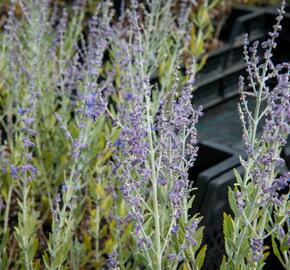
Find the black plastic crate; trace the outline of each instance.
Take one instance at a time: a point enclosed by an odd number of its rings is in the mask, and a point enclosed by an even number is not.
[[[250,42],[257,40],[262,41],[266,39],[269,31],[271,31],[277,15],[277,11],[273,11],[273,6],[271,9],[267,8],[249,8],[238,5],[233,11],[228,20],[228,24],[223,30],[221,36],[223,41],[228,42],[222,47],[210,53],[206,64],[202,71],[197,76],[197,89],[193,103],[202,105],[206,108],[212,107],[238,94],[238,80],[240,75],[245,75],[245,64],[243,52],[243,45],[242,41],[244,33],[249,33],[249,38]],[[286,13],[282,22],[283,29],[277,41],[277,49],[273,51],[275,63],[290,61],[290,14]]]
[[[224,100],[235,96],[238,95],[238,88],[239,76],[241,75],[245,76],[246,74],[245,68],[243,67],[238,67],[236,68],[227,72],[226,71],[222,79],[222,95]]]
[[[229,42],[229,43],[234,44],[241,44],[243,41],[244,33],[248,33],[250,41],[251,40],[259,39],[264,36],[266,32],[265,27],[266,21],[265,10],[266,9],[262,8],[252,13],[241,17],[237,19],[233,28],[230,35]]]
[[[206,81],[214,76],[215,76],[222,73],[224,69],[225,64],[228,58],[228,56],[231,46],[226,44],[219,48],[213,51],[208,54],[208,58],[205,65],[202,70],[202,71],[197,74],[197,81],[202,84],[205,80]]]
[[[211,75],[200,76],[204,78],[200,82],[197,76],[197,87],[193,101],[196,104],[203,105],[205,109],[215,106],[228,99],[237,95],[238,93],[238,83],[240,75],[246,76],[245,69],[246,66],[243,54],[243,50],[242,46],[227,47],[226,61],[223,61],[223,71],[219,71]],[[290,39],[288,40],[281,35],[281,37],[277,39],[277,49],[273,51],[273,63],[279,63],[284,62],[290,60],[290,50],[288,49],[290,45]]]
[[[236,158],[233,159],[236,153],[226,146],[210,141],[201,141],[199,144],[199,150],[197,159],[195,163],[194,167],[189,170],[189,178],[192,183],[193,181],[194,187],[199,188],[195,194],[196,197],[192,206],[189,213],[194,213],[198,211],[203,203],[204,195],[206,191],[208,182],[215,176],[233,167],[233,164],[236,164]]]
[[[221,86],[221,80],[222,76],[218,75],[212,80],[204,81],[203,84],[198,84],[197,88],[194,92],[193,103],[199,105],[203,105],[203,109],[204,108],[210,107],[221,102],[222,101],[222,97],[220,92]]]
[[[223,72],[228,65],[230,55],[233,49],[237,48],[239,52],[241,47],[242,50],[243,45],[241,36],[243,36],[242,27],[243,23],[253,18],[259,17],[259,14],[257,14],[257,10],[258,9],[244,6],[238,6],[234,7],[229,17],[226,21],[222,30],[219,39],[223,42],[223,46],[209,53],[207,61],[201,72],[197,76],[198,81],[202,82],[208,78],[220,73]],[[240,56],[237,61],[240,65]],[[234,62],[231,59],[230,62]]]
[[[245,16],[250,15],[253,13],[257,12],[258,8],[254,7],[241,5],[236,5],[232,10],[225,22],[220,34],[219,39],[226,43],[230,43],[236,38],[237,30],[236,23],[239,18],[241,18]]]

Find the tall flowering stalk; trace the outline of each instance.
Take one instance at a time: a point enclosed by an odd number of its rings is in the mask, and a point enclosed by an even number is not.
[[[117,105],[118,111],[118,118],[113,122],[121,128],[119,138],[114,142],[115,149],[113,157],[114,161],[113,172],[115,174],[129,211],[128,219],[132,221],[134,225],[133,239],[136,244],[137,250],[132,250],[135,262],[141,259],[143,263],[151,269],[177,269],[178,265],[183,262],[190,269],[200,269],[204,258],[205,248],[196,256],[196,252],[200,247],[202,236],[202,228],[198,228],[200,217],[188,217],[188,209],[192,200],[190,196],[190,185],[187,172],[194,162],[197,153],[195,125],[201,113],[200,108],[196,110],[192,107],[191,103],[194,81],[193,62],[188,71],[188,81],[181,89],[178,80],[178,67],[176,70],[174,87],[165,96],[163,92],[158,93],[149,80],[151,65],[146,59],[147,55],[146,46],[147,42],[140,30],[138,17],[136,11],[136,3],[132,2],[132,11],[130,19],[133,26],[134,34],[129,42],[121,42],[122,67],[120,93],[122,102]],[[155,104],[157,100],[162,100],[162,104]]]
[[[160,221],[158,217],[166,215],[159,210],[160,199],[164,205],[172,200],[177,208],[180,203],[184,212],[181,216],[186,220],[186,237],[192,237],[192,243],[195,243],[195,232],[199,219],[192,221],[187,215],[187,209],[190,199],[187,179],[187,169],[193,165],[192,158],[196,149],[196,142],[193,138],[191,146],[188,138],[194,135],[188,131],[190,124],[187,123],[186,131],[180,126],[173,131],[173,117],[178,122],[178,117],[172,111],[183,108],[173,104],[180,94],[181,78],[179,69],[175,67],[178,52],[184,49],[183,42],[193,23],[187,23],[191,12],[188,1],[162,1],[148,1],[145,8],[139,1],[131,1],[131,9],[122,15],[120,24],[116,25],[120,37],[119,42],[114,42],[112,49],[113,63],[116,70],[116,85],[117,91],[113,92],[112,98],[116,102],[107,112],[112,119],[114,124],[127,136],[142,136],[141,140],[136,138],[136,144],[145,145],[143,156],[143,163],[137,163],[138,157],[132,162],[132,166],[140,168],[146,179],[151,179],[147,184],[152,186],[141,192],[143,199],[143,204],[147,199],[146,190],[152,193],[152,197],[148,199],[148,205],[153,214],[149,220],[156,229],[151,240],[158,254],[158,263],[151,263],[151,267],[160,267],[160,262],[166,258],[166,248],[172,245],[172,235],[165,231],[172,226],[174,233],[179,226],[175,222],[181,211],[169,212],[171,219],[166,221],[167,225]],[[197,245],[193,248],[188,249],[184,239],[184,250],[172,251],[168,256],[177,267],[177,261],[183,260],[189,266],[190,264],[198,269],[202,263],[202,256],[205,252],[205,246],[200,254],[196,263],[194,262],[200,243],[202,230],[197,230]],[[118,180],[123,179],[123,170],[130,171],[129,164],[123,165],[127,168],[119,168],[119,163],[127,162],[121,159],[128,159],[128,155],[123,152],[121,134],[114,144],[117,148],[115,159],[119,161],[115,164],[113,174],[119,175]],[[192,62],[187,75],[190,79],[186,86],[189,90],[179,101],[185,101],[190,102],[196,63]],[[200,110],[193,112],[187,103],[188,115],[183,117],[183,121],[187,117],[191,120],[192,128],[195,129],[196,118],[200,114]],[[122,245],[116,245],[118,250],[119,267],[124,267],[124,262],[131,263],[130,256],[124,259]],[[140,226],[138,224],[136,241],[142,249],[147,238],[143,234]],[[153,85],[149,80],[156,75],[157,70],[161,71],[159,79],[160,85]],[[118,184],[122,183],[120,188],[126,201],[127,195],[127,185],[120,180]],[[180,178],[182,174],[179,184],[175,185],[165,177]],[[128,224],[131,220],[130,215],[126,218],[119,218],[121,224]],[[135,253],[133,261],[137,263],[130,267],[138,267],[138,259],[141,254]],[[177,132],[176,137],[168,140],[169,125],[171,131],[170,136]],[[166,169],[165,161],[172,166],[170,174]],[[192,147],[192,156],[188,154],[186,148]],[[175,201],[178,194],[184,198],[180,201]],[[147,265],[151,261],[150,256],[146,256]],[[116,118],[110,111],[114,112],[117,107],[117,114]],[[176,149],[177,145],[183,148],[183,152]],[[167,127],[161,125],[167,119]],[[140,127],[142,131],[132,133]],[[178,166],[173,165],[174,161],[180,163]],[[122,20],[131,23],[123,25]],[[161,198],[159,192],[164,189]],[[131,131],[125,131],[130,126]],[[178,134],[178,128],[183,130]],[[134,119],[127,119],[129,115]],[[178,233],[173,236],[179,238]],[[169,146],[171,142],[175,146]],[[185,257],[191,257],[191,261]],[[189,222],[193,223],[191,228]],[[164,140],[164,145],[160,142]],[[133,224],[137,220],[133,219]],[[134,254],[135,249],[131,249]],[[165,157],[168,153],[169,157]]]
[[[247,68],[250,91],[244,89],[244,78],[240,77],[240,85],[241,101],[239,105],[239,110],[244,129],[243,136],[247,158],[241,161],[245,170],[243,178],[235,171],[237,181],[234,190],[229,189],[229,199],[231,208],[234,213],[234,220],[230,215],[224,214],[224,230],[226,249],[226,256],[223,261],[221,269],[261,269],[265,265],[266,253],[265,238],[278,233],[287,222],[287,211],[289,211],[289,193],[282,196],[281,191],[289,185],[289,173],[279,176],[280,171],[285,162],[280,157],[281,149],[286,143],[286,139],[290,131],[289,125],[290,121],[289,114],[290,107],[289,98],[290,89],[289,84],[289,64],[274,65],[272,61],[272,51],[277,45],[275,41],[281,30],[281,21],[283,17],[285,2],[283,1],[273,32],[269,33],[269,39],[261,44],[263,51],[263,61],[258,54],[260,49],[257,41],[248,50],[249,42],[246,34],[244,41],[244,51]],[[280,260],[285,269],[289,269],[289,247],[285,249],[284,244],[283,256]],[[246,99],[251,97],[255,98],[255,110],[253,114],[250,110]],[[272,90],[269,84],[270,79],[278,81],[276,85]],[[262,125],[262,130],[259,136],[258,131]],[[274,253],[277,254],[277,247],[274,247]]]
[[[201,269],[201,254],[197,260],[195,252],[200,247],[202,229],[198,229],[200,218],[196,217],[189,217],[187,212],[190,205],[190,185],[187,172],[194,162],[197,153],[195,125],[201,112],[192,108],[191,102],[193,82],[193,75],[191,72],[189,80],[179,94],[177,94],[176,83],[169,98],[163,101],[158,119],[154,118],[150,101],[151,87],[147,79],[134,87],[140,92],[132,95],[119,119],[122,126],[120,135],[115,144],[116,148],[114,156],[115,164],[114,169],[120,184],[120,188],[129,209],[130,217],[134,223],[134,238],[138,248],[144,255],[144,262],[153,269],[161,269],[165,268],[176,269],[179,262],[183,261],[190,269]]]
[[[60,115],[56,114],[56,117],[65,133],[67,138],[71,143],[71,152],[72,158],[70,171],[67,175],[64,171],[64,184],[62,187],[62,194],[58,194],[55,199],[55,209],[53,213],[53,217],[52,230],[48,244],[48,253],[45,254],[44,261],[46,268],[51,270],[60,269],[63,267],[68,259],[68,254],[72,245],[73,231],[76,225],[75,214],[79,200],[78,195],[81,191],[81,170],[82,164],[81,155],[81,151],[87,147],[86,143],[89,122],[85,125],[79,122],[80,130],[77,138],[73,138],[70,132],[64,124]]]
[[[37,231],[40,225],[39,214],[39,209],[36,210],[36,198],[33,188],[39,184],[37,180],[41,179],[38,167],[37,156],[39,136],[36,116],[43,84],[43,79],[40,73],[40,68],[43,63],[42,53],[48,48],[44,46],[44,37],[47,33],[48,27],[46,24],[48,13],[48,3],[43,1],[36,2],[32,0],[27,2],[17,1],[17,2],[23,13],[23,22],[16,20],[14,12],[16,1],[11,2],[11,8],[9,20],[6,26],[6,34],[5,38],[13,43],[8,50],[8,54],[10,61],[8,69],[11,73],[5,76],[6,83],[11,87],[11,95],[7,105],[8,109],[5,113],[9,119],[8,126],[8,145],[11,152],[10,157],[11,162],[10,173],[14,181],[9,182],[10,197],[17,194],[17,198],[20,211],[18,217],[18,223],[15,227],[15,239],[17,240],[21,256],[18,264],[25,269],[34,269],[34,257],[38,249],[38,242]],[[10,201],[7,201],[7,217],[9,217]],[[23,49],[26,45],[28,49],[24,54]],[[16,114],[14,108],[17,103],[18,109]],[[11,257],[6,267],[10,268]],[[48,198],[50,199],[49,189],[47,189]],[[20,26],[24,27],[20,33]],[[8,227],[8,219],[5,226]]]
[[[89,23],[88,45],[78,49],[72,62],[73,66],[69,68],[65,65],[66,69],[63,69],[64,77],[60,82],[60,87],[63,92],[68,87],[73,87],[77,88],[77,93],[71,103],[66,99],[67,104],[72,103],[72,110],[75,114],[73,119],[74,125],[74,130],[77,135],[72,134],[69,127],[63,120],[62,116],[56,113],[56,118],[64,132],[67,139],[70,143],[71,147],[71,162],[69,168],[69,172],[64,174],[64,182],[61,193],[57,196],[55,201],[56,209],[53,213],[53,217],[52,232],[49,241],[47,253],[44,257],[45,266],[49,269],[61,269],[64,265],[69,264],[73,267],[78,267],[77,259],[73,258],[69,259],[69,253],[74,252],[73,247],[74,240],[77,241],[77,237],[74,237],[74,231],[78,228],[79,220],[83,217],[77,213],[81,211],[81,207],[85,208],[85,202],[82,197],[85,191],[90,192],[83,189],[84,185],[83,181],[94,169],[91,163],[99,163],[95,160],[97,155],[106,154],[107,149],[98,149],[93,145],[94,141],[100,135],[93,133],[98,132],[104,123],[104,119],[98,120],[105,110],[107,105],[107,100],[103,93],[106,89],[109,94],[111,85],[111,78],[99,82],[102,71],[104,53],[107,48],[110,35],[110,21],[112,16],[109,12],[109,2],[105,1],[104,3],[98,6],[97,12]],[[99,240],[101,217],[99,206],[100,201],[96,201],[95,227],[94,236],[96,244],[94,256],[98,264],[101,253],[99,246]],[[65,117],[68,114],[64,105],[61,110]],[[91,176],[90,182],[97,182],[98,174],[96,178]],[[69,76],[72,74],[76,74],[73,81]],[[80,63],[79,57],[83,58],[83,63]],[[87,152],[88,147],[92,148],[90,153]],[[96,184],[91,187],[95,188]],[[100,159],[100,163],[104,159]]]
[[[35,202],[33,197],[30,193],[30,190],[36,179],[38,170],[33,163],[33,151],[35,147],[35,137],[38,136],[37,132],[31,127],[36,119],[32,116],[38,94],[32,91],[27,108],[19,108],[18,111],[22,118],[22,127],[18,138],[20,143],[22,140],[22,151],[20,156],[16,157],[17,164],[12,164],[10,167],[10,173],[16,183],[15,184],[18,188],[19,192],[18,205],[19,203],[20,212],[18,215],[18,224],[15,228],[15,237],[21,250],[21,261],[24,269],[29,270],[35,269],[33,261],[38,248],[38,240],[36,234],[39,225],[38,214],[34,209]]]

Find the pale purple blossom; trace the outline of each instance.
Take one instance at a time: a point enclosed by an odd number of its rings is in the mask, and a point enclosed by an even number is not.
[[[108,254],[108,259],[107,264],[110,270],[115,270],[119,269],[118,266],[118,255],[117,251],[114,251]]]
[[[250,245],[252,252],[252,257],[254,262],[258,262],[263,259],[263,240],[256,237],[252,237],[250,241]]]

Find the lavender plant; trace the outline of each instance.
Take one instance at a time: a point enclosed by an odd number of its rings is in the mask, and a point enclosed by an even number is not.
[[[205,249],[204,247],[196,258],[196,251],[200,247],[202,236],[202,228],[198,229],[200,218],[196,216],[188,217],[188,209],[192,201],[190,194],[190,185],[187,172],[189,167],[193,165],[197,153],[196,140],[196,132],[195,125],[201,113],[200,109],[194,110],[191,104],[191,93],[193,85],[193,74],[189,73],[190,79],[182,90],[178,99],[176,99],[176,83],[169,98],[164,100],[159,117],[155,118],[152,114],[152,107],[150,99],[151,87],[148,80],[144,79],[140,84],[136,85],[136,81],[133,76],[131,82],[134,86],[130,99],[124,108],[120,120],[122,127],[120,136],[115,143],[116,149],[114,156],[115,162],[114,169],[117,173],[121,191],[129,208],[130,217],[134,223],[134,238],[138,248],[144,255],[144,263],[153,269],[161,269],[165,268],[176,269],[181,261],[190,269],[200,269],[204,255]]]
[[[132,1],[131,9],[129,14],[128,21],[130,21],[130,31],[128,34],[124,28],[119,30],[124,36],[128,35],[128,41],[115,44],[119,46],[113,48],[113,56],[116,57],[117,69],[121,71],[117,75],[117,85],[119,88],[117,92],[113,94],[113,98],[118,97],[116,99],[118,115],[118,120],[114,121],[116,125],[120,127],[122,132],[124,125],[122,120],[123,114],[128,115],[128,109],[135,110],[135,106],[142,107],[141,102],[145,102],[145,95],[142,101],[138,101],[138,105],[132,105],[134,101],[139,94],[134,93],[139,89],[144,92],[143,86],[136,84],[136,81],[143,77],[152,78],[160,62],[159,70],[167,60],[171,63],[167,66],[166,73],[161,74],[160,80],[161,86],[159,89],[157,85],[146,87],[152,88],[150,96],[150,116],[153,120],[160,109],[160,102],[165,102],[171,95],[169,90],[174,74],[174,63],[177,56],[177,51],[182,49],[182,39],[187,31],[192,25],[186,24],[186,20],[189,16],[189,10],[183,4],[180,17],[177,19],[181,28],[176,36],[171,34],[176,32],[176,26],[169,17],[174,1],[166,1],[165,5],[155,2],[148,2],[148,9],[143,10],[141,5],[134,1]],[[123,258],[123,249],[121,245],[118,245],[119,261],[119,265],[122,269],[124,261],[128,263],[128,258]],[[145,20],[144,22],[140,19],[138,11],[140,9],[144,12]],[[180,82],[177,74],[175,74],[176,80],[175,88],[183,83]],[[199,257],[198,265],[202,265],[202,253],[205,253],[205,247]],[[190,68],[194,75],[196,68],[195,61]],[[119,105],[120,102],[125,102],[125,108]],[[124,218],[122,223],[127,223],[129,218]],[[164,44],[168,44],[165,48],[165,55],[163,50]],[[142,66],[142,72],[138,66],[138,62]],[[155,28],[156,32],[148,31]],[[138,256],[133,256],[138,262]],[[120,142],[119,139],[116,142],[117,146]],[[185,172],[188,167],[188,163],[184,170]],[[198,47],[201,51],[202,44]],[[136,127],[142,123],[136,124]],[[110,109],[114,109],[113,105]],[[117,173],[122,174],[122,171]],[[132,265],[132,268],[137,267]],[[143,235],[143,242],[145,237]],[[196,250],[198,249],[198,244]]]
[[[116,176],[125,201],[129,210],[129,216],[125,218],[132,220],[134,227],[133,237],[137,250],[130,250],[133,255],[133,263],[142,264],[152,269],[176,269],[182,261],[189,269],[200,269],[205,253],[205,247],[197,254],[202,238],[202,228],[198,228],[200,216],[188,217],[188,210],[192,201],[187,171],[193,164],[197,153],[195,125],[201,113],[200,108],[196,110],[192,107],[191,102],[194,79],[194,61],[188,71],[189,80],[180,91],[176,69],[175,82],[172,89],[166,96],[161,92],[154,90],[154,85],[150,85],[150,73],[155,64],[145,61],[148,51],[146,46],[148,42],[146,34],[141,33],[136,8],[134,1],[132,5],[133,12],[130,18],[133,29],[132,39],[121,43],[119,54],[120,64],[122,68],[120,90],[117,92],[123,102],[117,105],[118,111],[118,119],[114,118],[114,123],[121,129],[119,138],[114,142],[115,149],[113,157],[114,161],[113,171]],[[113,269],[118,268],[115,251],[109,261]],[[122,253],[122,247],[117,248],[118,252]],[[162,100],[161,105],[156,100]]]
[[[59,22],[57,31],[53,32],[52,26],[55,22],[55,17],[48,18],[48,1],[29,1],[24,3],[18,2],[24,13],[24,18],[17,20],[14,14],[15,1],[11,5],[11,15],[6,27],[8,34],[4,36],[3,49],[3,58],[8,55],[10,63],[4,72],[5,87],[12,93],[2,102],[4,112],[1,124],[7,138],[8,151],[12,162],[18,162],[19,156],[23,150],[19,146],[18,140],[14,141],[18,128],[21,128],[19,113],[15,113],[15,106],[21,109],[27,105],[26,96],[39,95],[33,110],[29,109],[34,119],[26,128],[26,132],[33,131],[37,134],[33,143],[35,147],[33,153],[35,157],[34,161],[39,173],[38,181],[33,186],[26,184],[25,188],[9,180],[8,185],[9,190],[6,202],[4,236],[3,240],[8,245],[7,240],[11,236],[6,236],[13,221],[7,222],[11,219],[10,208],[10,202],[17,193],[27,201],[42,200],[40,206],[25,203],[24,208],[26,212],[24,218],[20,215],[17,231],[20,238],[32,238],[29,230],[25,236],[25,228],[30,228],[36,237],[35,222],[30,224],[26,213],[32,213],[36,207],[41,213],[41,220],[38,220],[38,230],[46,223],[49,213],[47,208],[47,200],[51,210],[53,209],[52,200],[52,194],[56,191],[64,169],[67,165],[65,153],[67,149],[62,146],[66,140],[65,136],[61,136],[61,131],[53,128],[55,121],[53,113],[58,110],[59,106],[67,109],[69,105],[69,100],[76,75],[75,69],[67,71],[67,65],[72,62],[71,57],[73,48],[80,33],[82,17],[82,12],[77,8],[73,21],[67,26],[65,11],[63,13],[64,18]],[[19,241],[20,247],[24,252],[35,253],[35,248],[27,248],[28,242],[23,245]],[[13,248],[11,249],[9,261],[3,260],[3,269],[9,268],[12,262]],[[47,196],[38,192],[38,187],[44,185],[47,190]],[[71,118],[69,109],[64,116],[66,125]],[[27,267],[32,267],[32,257]],[[32,191],[28,194],[26,186]],[[26,104],[21,101],[23,96]],[[59,149],[53,153],[52,149]],[[12,118],[17,118],[14,123]],[[8,42],[12,44],[8,47]],[[70,75],[70,81],[67,80]],[[5,178],[9,176],[4,174]]]
[[[132,0],[129,10],[124,8],[119,19],[113,12],[111,1],[101,1],[96,7],[96,12],[86,26],[86,4],[92,5],[93,1],[78,3],[71,9],[51,9],[51,1],[17,0],[12,2],[4,36],[1,34],[0,70],[3,81],[0,85],[0,126],[1,130],[0,165],[0,219],[2,225],[0,231],[0,269],[85,269],[89,268],[134,269],[145,267],[152,269],[201,269],[207,247],[201,246],[203,229],[200,225],[200,215],[189,216],[188,211],[192,203],[191,184],[188,179],[188,169],[193,166],[197,153],[196,124],[202,110],[191,105],[193,87],[198,64],[192,60],[185,75],[181,77],[178,54],[186,50],[186,44],[191,37],[191,52],[204,59],[204,41],[210,34],[208,13],[217,1],[205,1],[197,15],[193,17],[191,8],[196,5],[195,1],[147,1],[143,4]],[[247,55],[249,78],[254,92],[242,91],[241,113],[244,120],[245,140],[249,158],[243,162],[245,169],[244,182],[237,175],[238,185],[230,194],[230,200],[235,216],[235,223],[230,216],[225,216],[227,251],[223,267],[261,268],[264,263],[261,254],[264,238],[272,236],[273,250],[285,268],[289,267],[287,233],[289,205],[287,197],[279,194],[290,175],[277,176],[277,168],[282,162],[278,157],[286,135],[289,131],[289,80],[284,71],[290,65],[275,66],[271,60],[271,51],[280,27],[280,16],[270,39],[261,45],[265,48],[265,63],[258,62],[255,43],[251,57]],[[250,114],[245,98],[252,95],[257,99],[255,115]],[[258,137],[257,131],[263,117],[266,121],[264,133]],[[277,77],[277,87],[269,91],[267,81]],[[157,73],[159,85],[152,80]],[[194,23],[199,29],[196,33]]]
[[[143,38],[144,62],[144,67],[150,77],[158,79],[159,83],[160,91],[165,93],[159,96],[166,95],[165,91],[171,88],[174,75],[175,64],[178,53],[182,52],[182,56],[186,59],[184,64],[188,65],[191,55],[195,55],[197,60],[194,68],[199,71],[206,62],[205,43],[211,36],[212,28],[209,14],[219,1],[206,1],[202,3],[198,3],[194,1],[179,1],[173,0],[167,1],[159,0],[157,1],[146,1],[144,4],[139,1],[129,1],[131,4],[128,10],[125,9],[125,4],[122,10],[121,20],[117,26],[120,41],[124,39],[132,41],[136,24],[133,13],[136,12],[139,22],[139,29],[143,34]],[[121,43],[116,41],[111,51],[114,58],[116,55],[115,66],[118,71],[121,65],[116,65],[119,61]],[[156,99],[156,105],[161,101]],[[180,80],[182,75],[180,72]]]
[[[35,198],[31,194],[31,190],[35,182],[37,171],[35,164],[34,155],[38,134],[35,128],[35,114],[40,87],[36,78],[32,74],[37,75],[37,69],[42,62],[39,56],[40,50],[36,49],[42,40],[42,36],[47,28],[38,29],[37,35],[29,26],[22,34],[26,34],[24,44],[28,39],[31,43],[32,49],[28,51],[26,55],[15,55],[18,49],[17,45],[9,47],[8,54],[13,57],[14,62],[10,63],[9,69],[13,71],[11,80],[7,80],[5,84],[14,83],[13,93],[7,101],[7,105],[8,109],[5,114],[8,120],[3,126],[7,137],[7,144],[11,153],[9,158],[11,163],[10,168],[11,177],[8,177],[8,196],[6,201],[5,222],[4,231],[8,231],[8,224],[11,199],[13,193],[17,194],[19,207],[18,224],[15,228],[15,238],[19,245],[21,256],[18,263],[14,262],[16,268],[22,262],[24,269],[33,269],[34,266],[33,261],[38,248],[38,240],[36,236],[36,232],[39,224],[38,215],[35,206]],[[25,16],[31,19],[31,24],[36,24],[36,21],[40,27],[46,19],[46,5],[44,5],[38,14],[33,13],[31,7],[31,2],[28,2],[25,10]],[[13,8],[6,28],[10,34],[7,38],[8,41],[20,40],[16,38],[19,25],[14,19],[13,12]],[[18,114],[22,117],[21,121],[17,121],[14,128],[13,118],[15,111],[13,108],[13,98],[17,98],[21,97],[19,89],[22,87],[26,94],[18,108]],[[3,269],[8,269],[12,259],[11,254],[8,260],[3,267]],[[34,68],[33,73],[29,74],[25,72],[25,64],[30,68]],[[14,22],[16,22],[15,28],[12,27]],[[36,64],[35,59],[40,61]],[[4,40],[3,48],[6,45]],[[18,38],[24,38],[19,36]]]
[[[64,184],[62,187],[62,197],[59,193],[55,200],[55,209],[53,213],[53,217],[52,230],[48,244],[48,251],[50,259],[48,259],[48,255],[44,255],[44,264],[47,269],[60,269],[65,263],[68,258],[68,254],[71,248],[73,235],[73,230],[76,225],[76,216],[77,204],[80,203],[79,194],[81,187],[81,174],[82,168],[81,151],[87,147],[87,140],[90,121],[85,124],[79,123],[80,130],[77,138],[73,138],[71,134],[61,119],[60,115],[56,114],[56,117],[65,133],[66,133],[67,139],[71,141],[72,148],[71,151],[72,158],[71,165],[71,169],[68,175],[64,174]]]
[[[285,269],[289,269],[289,247],[286,243],[289,232],[283,232],[287,227],[289,212],[289,190],[283,195],[284,190],[289,186],[289,173],[281,171],[285,161],[280,158],[281,150],[289,133],[289,89],[289,63],[275,65],[272,61],[272,52],[277,46],[275,41],[281,30],[281,21],[283,17],[285,3],[283,0],[273,31],[269,33],[269,39],[261,44],[263,51],[263,59],[259,55],[259,43],[255,42],[248,50],[249,42],[246,34],[244,41],[244,50],[250,90],[245,90],[244,78],[240,77],[240,85],[241,101],[239,105],[239,110],[243,126],[243,136],[247,159],[241,161],[244,168],[244,176],[235,171],[237,181],[234,190],[229,189],[229,200],[231,208],[234,214],[234,219],[230,215],[224,214],[224,230],[226,249],[226,257],[224,257],[221,269],[263,269],[268,252],[264,240],[272,236],[274,253],[279,259]],[[255,98],[255,111],[251,112],[248,105],[248,98]],[[276,86],[272,89],[269,82],[276,79]],[[280,240],[280,252],[275,242],[275,238]],[[257,134],[261,125],[263,126],[261,134]]]
[[[29,196],[31,187],[37,175],[37,169],[33,164],[33,149],[36,145],[33,141],[34,137],[37,136],[37,132],[31,128],[31,126],[35,119],[31,115],[35,105],[37,95],[32,88],[29,105],[29,108],[20,108],[19,112],[23,117],[23,126],[21,130],[22,134],[16,139],[20,144],[22,140],[22,153],[15,161],[21,160],[20,164],[10,166],[10,173],[16,182],[16,186],[20,186],[18,190],[20,191],[18,202],[20,211],[18,215],[18,224],[15,228],[15,236],[21,251],[21,259],[23,262],[24,269],[34,269],[33,262],[34,257],[38,248],[38,240],[36,236],[37,227],[39,226],[38,214],[35,210],[33,197]]]

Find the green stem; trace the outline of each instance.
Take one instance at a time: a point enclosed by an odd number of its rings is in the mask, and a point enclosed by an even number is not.
[[[99,200],[97,200],[96,203],[96,214],[95,221],[96,225],[95,230],[95,247],[96,259],[98,262],[99,258],[99,238],[100,222],[100,213]],[[102,181],[98,181],[98,185],[100,182]]]
[[[156,172],[155,159],[153,142],[151,125],[150,106],[150,101],[148,96],[146,96],[147,112],[147,124],[149,137],[150,149],[151,166],[152,174],[153,199],[154,224],[155,226],[155,240],[156,252],[157,262],[156,260],[158,270],[162,270],[162,259],[161,251],[160,230],[160,225],[159,221],[160,217],[159,215],[158,196],[157,181],[156,176]]]
[[[40,145],[39,139],[37,136],[37,147],[38,153],[40,157],[40,165],[42,173],[45,179],[44,180],[45,185],[48,199],[49,205],[51,212],[53,211],[53,204],[51,194],[51,188],[48,182],[48,177],[43,161],[42,156],[43,158],[42,151]]]
[[[24,251],[23,249],[25,261],[25,269],[30,270],[34,269],[33,268],[32,263],[29,259],[28,252],[29,254],[29,239],[25,234],[25,229],[27,226],[31,226],[28,223],[28,215],[27,211],[29,206],[28,205],[28,198],[29,188],[27,185],[27,180],[25,180],[24,189],[23,206],[22,210],[23,220],[23,225],[24,229],[22,239],[23,239]]]
[[[4,225],[4,233],[7,232],[8,228],[9,219],[10,207],[12,194],[13,188],[11,184],[9,187],[8,196],[6,204],[5,212]]]

